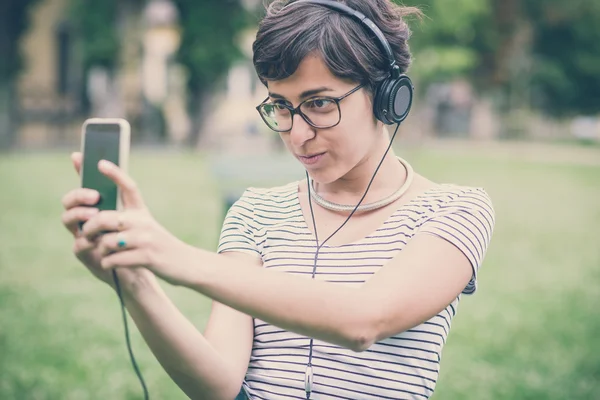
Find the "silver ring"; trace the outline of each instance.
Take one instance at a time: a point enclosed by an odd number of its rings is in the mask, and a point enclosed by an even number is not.
[[[125,227],[123,219],[123,215],[124,214],[120,213],[117,219],[117,229],[118,231],[122,231],[126,228]]]

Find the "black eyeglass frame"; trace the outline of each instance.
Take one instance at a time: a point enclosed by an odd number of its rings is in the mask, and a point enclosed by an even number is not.
[[[365,84],[360,84],[348,92],[338,97],[322,96],[313,96],[303,101],[295,108],[285,103],[278,104],[289,110],[291,114],[291,125],[289,129],[282,130],[274,129],[267,121],[264,115],[261,111],[261,108],[268,102],[269,98],[268,97],[256,107],[256,109],[267,126],[275,132],[289,132],[293,127],[294,116],[297,114],[301,116],[303,120],[313,127],[319,129],[326,129],[336,127],[341,121],[342,115],[340,101],[349,96],[365,86]],[[335,102],[337,107],[339,116],[338,120],[335,124],[327,126],[319,126],[313,123],[301,110],[302,105],[309,101],[313,101],[316,99],[327,99]]]

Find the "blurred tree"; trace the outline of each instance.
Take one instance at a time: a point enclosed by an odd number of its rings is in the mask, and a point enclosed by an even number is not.
[[[210,105],[209,98],[215,87],[228,72],[230,67],[236,60],[241,59],[243,55],[239,47],[239,35],[249,24],[250,15],[243,6],[240,0],[173,0],[179,10],[182,40],[177,59],[188,69],[189,108],[194,122],[190,138],[190,145],[195,146],[199,138],[202,124]]]
[[[120,62],[119,57],[121,50],[121,34],[119,25],[124,23],[125,15],[133,10],[137,13],[141,13],[141,8],[145,0],[70,0],[69,18],[77,34],[79,55],[82,64],[83,74],[86,78],[92,68],[103,68],[112,79],[114,73]],[[85,110],[90,107],[88,88],[85,84],[81,86],[82,91],[81,98]]]
[[[563,116],[578,114],[596,114],[600,112],[600,1],[594,0],[573,0],[569,1],[549,0],[542,2],[535,0],[525,0],[527,16],[534,25],[533,36],[533,44],[534,64],[532,80],[536,95],[534,99],[537,105],[552,115]]]
[[[233,62],[243,56],[238,47],[239,33],[248,26],[249,16],[239,0],[172,0],[179,12],[179,23],[181,27],[182,41],[177,57],[178,61],[186,67],[188,79],[189,101],[189,109],[195,123],[190,136],[190,145],[195,145],[198,139],[201,125],[207,110],[208,99],[214,88],[227,73]],[[82,51],[86,70],[92,66],[102,66],[112,70],[117,66],[120,46],[118,31],[115,23],[118,19],[119,9],[125,3],[134,3],[140,5],[140,11],[145,0],[130,0],[126,2],[115,0],[72,0],[74,20],[78,21],[83,41]]]
[[[92,0],[71,0],[71,18],[77,26],[77,31],[82,44],[81,48],[83,65],[85,70],[93,66],[101,66],[110,70],[114,69],[117,62],[119,47],[119,39],[115,24],[117,19],[118,5],[118,0],[104,0],[100,1]]]
[[[2,0],[0,3],[0,149],[6,149],[11,147],[14,143],[16,132],[12,118],[12,110],[13,104],[12,99],[14,91],[14,81],[22,65],[22,60],[20,52],[20,39],[22,35],[26,30],[29,22],[28,11],[31,6],[35,4],[38,0]]]
[[[451,2],[444,0],[402,0],[402,4],[417,6],[423,11],[426,17],[421,24],[411,26],[414,34],[410,41],[415,56],[414,73],[425,85],[438,81],[446,81],[459,77],[467,77],[480,90],[487,90],[506,84],[510,79],[510,64],[518,43],[519,27],[523,19],[518,0],[456,0]]]
[[[600,112],[600,30],[600,1],[586,0],[573,0],[567,2],[560,0],[478,0],[393,0],[403,4],[418,6],[423,10],[426,16],[422,23],[411,25],[414,33],[411,43],[415,57],[412,73],[420,82],[423,88],[434,82],[443,82],[459,77],[466,78],[482,93],[495,97],[503,111],[533,106],[558,117],[579,114],[595,114]]]
[[[486,38],[481,36],[481,23],[488,18],[489,0],[458,0],[451,2],[443,0],[394,0],[398,3],[419,7],[424,13],[426,18],[416,24],[411,24],[413,35],[410,41],[414,57],[414,65],[411,74],[418,78],[424,87],[433,82],[440,81],[446,81],[461,76],[471,75],[481,63],[481,58],[485,56]]]

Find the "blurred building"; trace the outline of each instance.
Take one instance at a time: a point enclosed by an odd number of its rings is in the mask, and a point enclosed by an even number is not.
[[[16,95],[16,118],[19,129],[15,145],[20,146],[41,146],[51,142],[64,140],[67,132],[77,125],[76,120],[81,114],[81,107],[78,94],[82,89],[83,77],[77,74],[79,70],[73,51],[73,38],[71,34],[69,21],[65,19],[68,0],[42,0],[32,9],[30,28],[21,41],[21,50],[24,60],[24,67],[17,82]]]
[[[119,3],[118,19],[115,24],[120,40],[120,53],[118,67],[114,72],[102,67],[95,67],[85,70],[80,49],[80,38],[74,22],[70,20],[70,0],[40,0],[31,10],[31,24],[21,42],[24,65],[16,86],[16,122],[19,129],[15,143],[17,147],[39,148],[78,144],[81,124],[88,117],[123,117],[128,119],[137,132],[145,132],[134,136],[136,140],[160,140],[156,127],[161,127],[166,123],[171,131],[179,132],[186,130],[185,103],[180,99],[185,91],[183,83],[185,78],[178,69],[171,70],[171,61],[179,43],[178,33],[174,26],[177,18],[175,7],[167,0],[153,0],[146,2]],[[167,108],[167,117],[155,115],[158,108]],[[179,98],[173,98],[172,93],[180,94]]]
[[[95,116],[135,116],[140,113],[137,63],[136,32],[139,22],[135,12],[124,12],[120,26],[124,56],[122,66],[114,77],[101,69],[93,69],[85,76],[75,25],[69,18],[70,0],[41,0],[31,8],[29,29],[21,40],[21,50],[24,61],[24,67],[16,83],[16,121],[19,129],[15,143],[16,147],[40,148],[74,144],[79,142],[80,127],[84,119],[91,114]],[[105,99],[111,99],[99,109],[97,103]]]

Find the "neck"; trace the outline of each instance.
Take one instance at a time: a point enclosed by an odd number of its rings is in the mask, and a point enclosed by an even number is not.
[[[333,182],[326,184],[320,184],[316,185],[318,193],[327,200],[342,204],[356,204],[363,195],[381,159],[384,149],[380,152],[376,152],[361,161],[354,168],[341,178]],[[363,204],[369,203],[379,200],[388,196],[395,192],[406,181],[406,170],[398,160],[392,149],[390,149],[377,173],[365,198]]]

